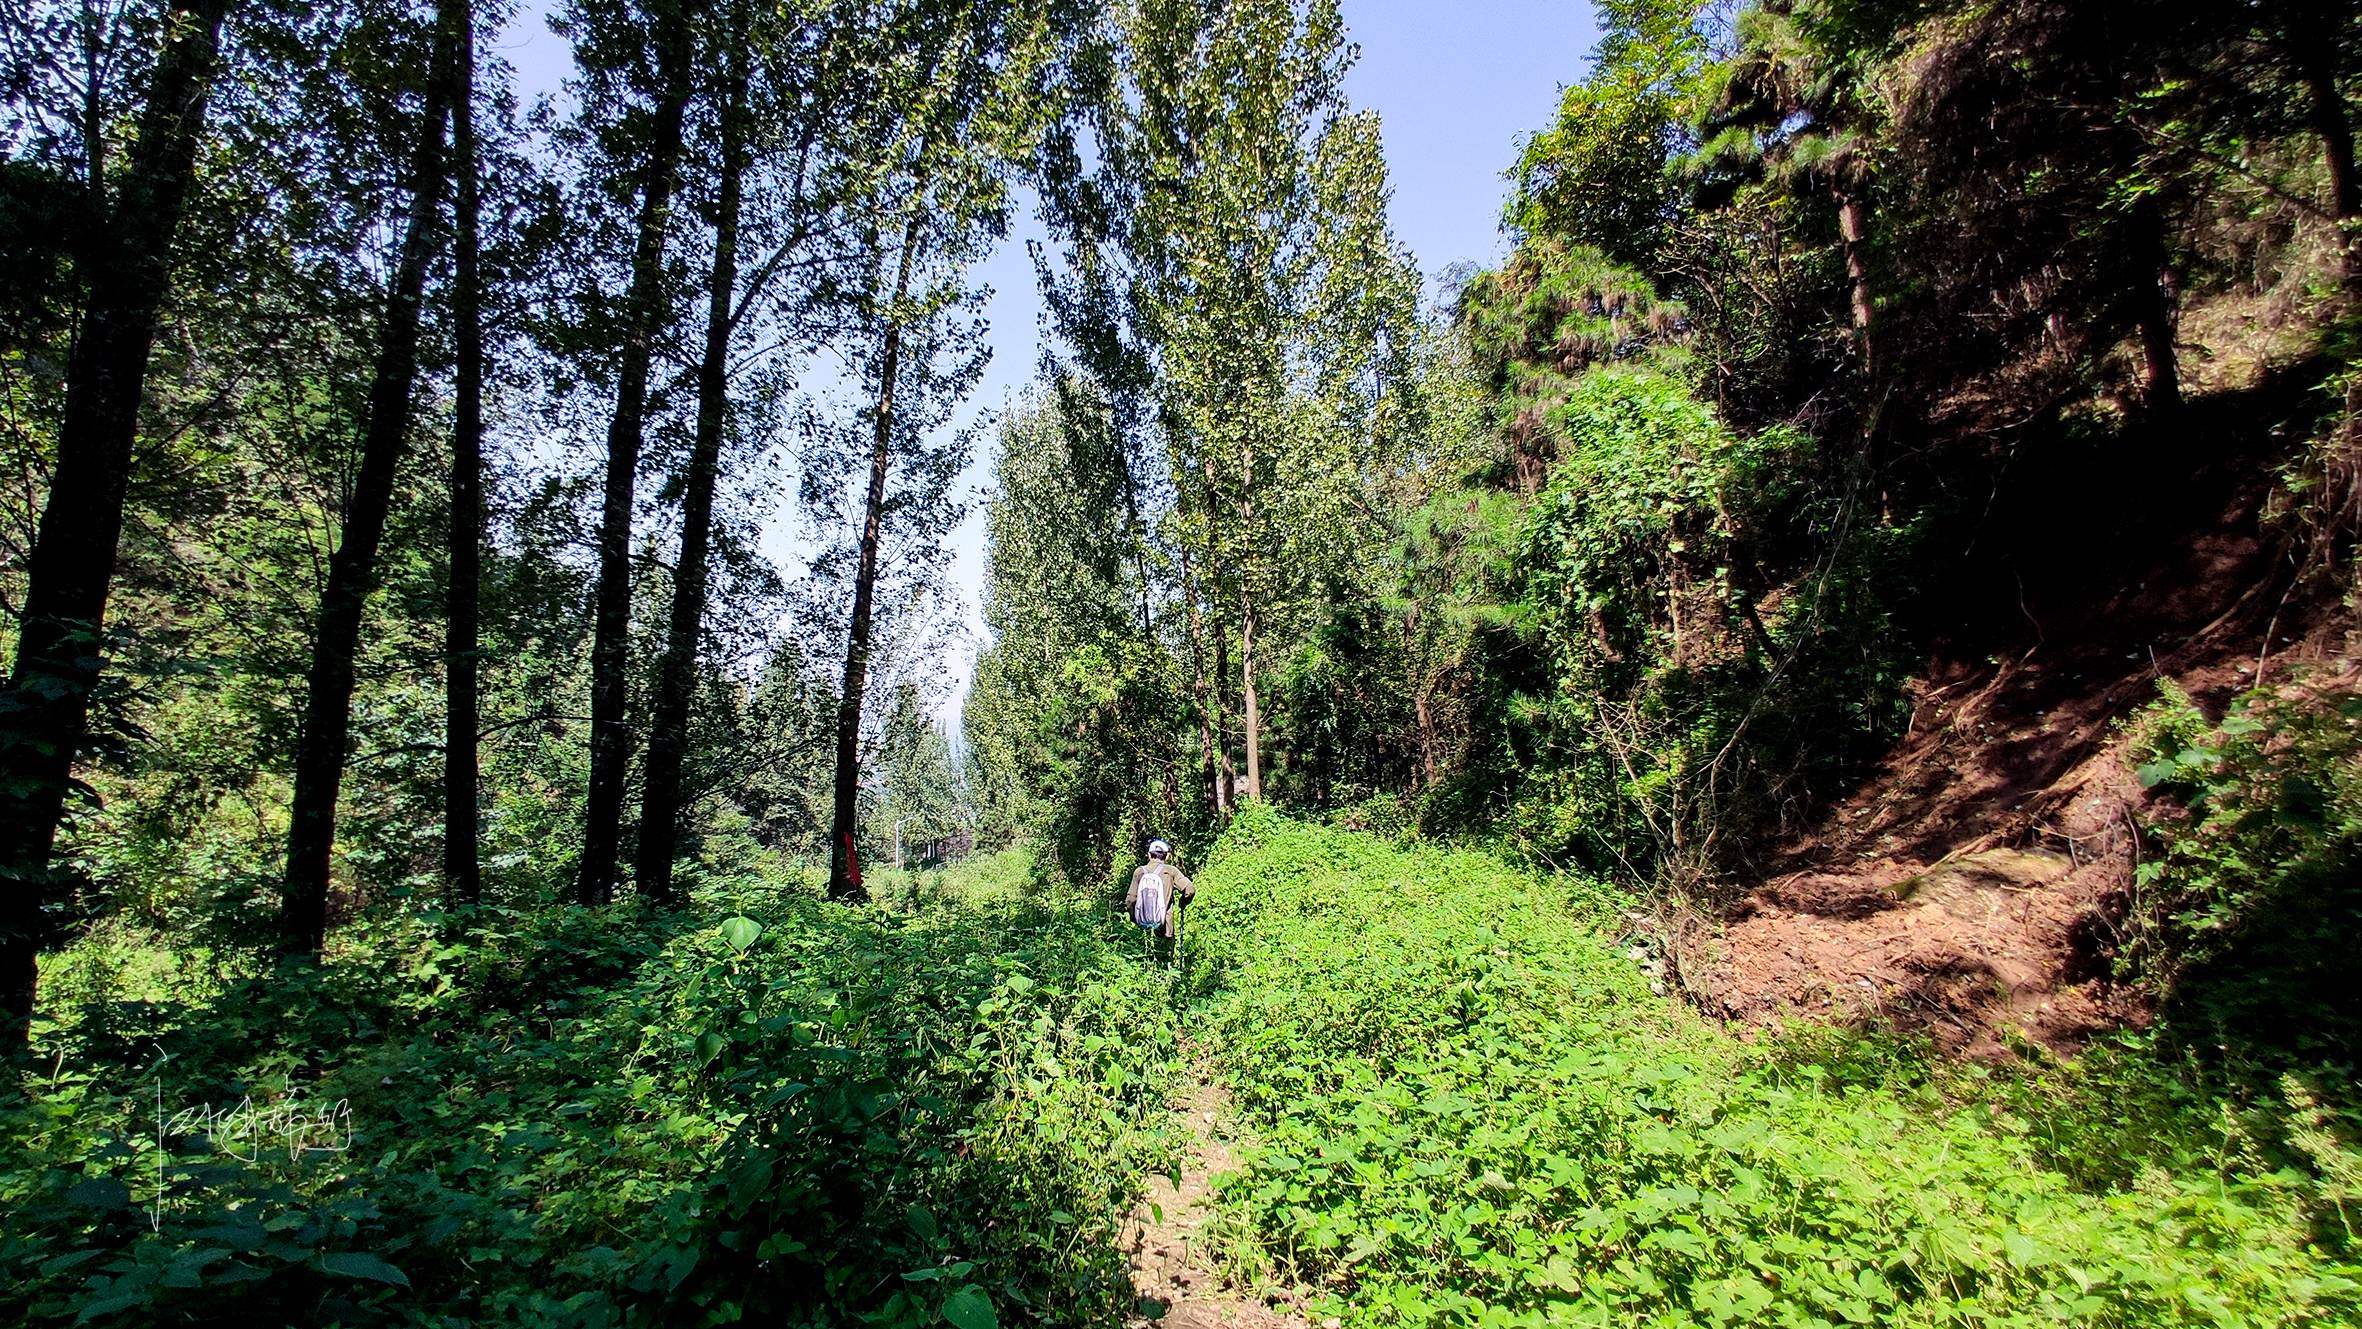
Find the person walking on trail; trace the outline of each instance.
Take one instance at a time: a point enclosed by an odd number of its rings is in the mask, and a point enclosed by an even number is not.
[[[1148,861],[1134,869],[1123,905],[1131,921],[1148,934],[1152,955],[1157,948],[1157,938],[1163,939],[1171,953],[1178,953],[1181,912],[1194,897],[1195,886],[1171,861],[1172,848],[1165,840],[1155,838],[1148,847]]]

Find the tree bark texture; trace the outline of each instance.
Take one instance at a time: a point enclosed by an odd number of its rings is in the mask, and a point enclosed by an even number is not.
[[[451,900],[462,905],[481,898],[479,837],[480,615],[481,552],[485,533],[482,402],[485,365],[480,265],[480,164],[473,122],[473,17],[470,0],[455,0],[459,26],[452,104],[452,148],[455,179],[453,305],[455,352],[455,411],[449,505],[446,643],[447,691],[444,780],[444,877]]]
[[[636,478],[643,438],[654,339],[666,313],[663,260],[684,137],[685,110],[691,93],[691,16],[685,0],[670,12],[659,60],[663,85],[650,137],[618,371],[617,401],[607,433],[604,501],[598,537],[599,558],[591,662],[591,752],[582,853],[575,883],[578,903],[601,905],[612,900],[632,742],[628,721],[632,575],[630,548]]]
[[[728,377],[743,178],[747,165],[745,110],[748,77],[742,43],[730,56],[735,66],[721,115],[721,164],[705,340],[697,373],[698,407],[683,499],[683,522],[666,643],[651,717],[645,785],[635,876],[641,893],[653,903],[670,904],[682,813],[681,778],[709,580],[709,554],[713,504],[728,413]]]
[[[1871,296],[1866,252],[1867,208],[1859,194],[1839,188],[1836,197],[1844,263],[1847,271],[1851,319],[1858,344],[1863,370],[1866,376],[1874,366],[1874,308]]]
[[[424,284],[435,246],[436,214],[446,183],[447,159],[444,147],[452,53],[439,42],[421,133],[411,165],[412,203],[397,263],[389,284],[363,429],[361,464],[341,524],[340,540],[331,555],[307,675],[304,716],[297,743],[280,921],[283,951],[316,954],[324,940],[337,804],[350,735],[350,708],[363,615],[376,580],[378,558],[409,426],[418,361]]]
[[[197,0],[173,7],[166,18],[170,40],[153,73],[126,171],[94,251],[104,258],[91,269],[83,322],[69,360],[56,466],[26,571],[27,587],[13,669],[0,703],[0,1054],[23,1047],[34,1003],[38,952],[49,939],[45,919],[63,885],[49,865],[77,750],[84,736],[89,699],[101,672],[105,613],[118,550],[144,384],[213,80],[228,0]],[[100,169],[93,145],[93,180]]]
[[[858,741],[869,660],[875,583],[878,570],[883,511],[890,468],[894,402],[902,341],[901,308],[906,299],[923,213],[915,200],[902,232],[897,274],[883,339],[877,397],[873,409],[873,437],[855,589],[839,708],[832,816],[830,894],[845,901],[864,898],[856,841],[860,769]]]
[[[1187,607],[1186,622],[1192,669],[1192,692],[1198,714],[1203,772],[1209,802],[1221,817],[1229,816],[1228,790],[1218,771],[1214,692],[1209,683],[1206,667],[1205,633],[1192,561],[1184,541],[1180,554],[1183,598]]]
[[[1256,561],[1255,551],[1249,549],[1241,560],[1239,584],[1241,612],[1241,694],[1246,768],[1244,798],[1258,802],[1263,798],[1260,741],[1260,716],[1256,677],[1256,615],[1252,570]],[[1251,541],[1254,537],[1252,494],[1254,481],[1254,455],[1250,446],[1242,456],[1239,520],[1240,532]]]

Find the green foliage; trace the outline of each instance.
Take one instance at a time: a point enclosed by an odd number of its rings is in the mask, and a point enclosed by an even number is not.
[[[1114,1234],[1145,1173],[1168,1162],[1161,1112],[1174,1053],[1167,974],[1142,968],[1097,919],[1026,904],[1006,884],[1024,864],[1001,862],[909,918],[823,904],[803,882],[708,881],[688,915],[664,921],[628,909],[371,920],[342,931],[331,966],[239,973],[181,960],[130,931],[94,935],[49,968],[67,1017],[0,1121],[0,1198],[13,1216],[0,1246],[7,1287],[0,1313],[23,1324],[224,1319],[390,1324],[483,1320],[591,1325],[760,1321],[884,1325],[1104,1322],[1131,1303]]]
[[[1584,373],[1592,367],[1641,357],[1675,366],[1684,315],[1679,306],[1661,300],[1643,275],[1612,262],[1596,250],[1539,236],[1528,241],[1498,272],[1478,273],[1461,288],[1456,329],[1491,402],[1497,453],[1474,477],[1530,493],[1539,486],[1546,467],[1563,454],[1565,440],[1552,428],[1552,413],[1561,410]]]
[[[2362,1312],[2362,1276],[2349,1231],[2318,1223],[2338,1182],[2209,1153],[2204,1125],[2180,1140],[2201,1146],[2174,1171],[2147,1167],[2120,1184],[2073,1174],[2051,1155],[2073,1071],[2019,1090],[2000,1072],[1931,1069],[1906,1049],[1834,1032],[1750,1047],[1663,1001],[1605,938],[1612,897],[1584,884],[1535,876],[1483,855],[1387,843],[1249,810],[1207,863],[1192,924],[1213,985],[1210,1020],[1254,1146],[1220,1194],[1246,1233],[1242,1253],[1315,1290],[1316,1310],[1356,1324],[1467,1325],[2334,1325]],[[2356,1157],[2334,1114],[2316,1113],[2325,1157],[2351,1174]],[[2145,1101],[2125,1094],[2104,1100],[2095,1127]]]
[[[1517,554],[1525,615],[1548,656],[1551,690],[1528,709],[1544,737],[1515,826],[1520,839],[1550,854],[1574,847],[1592,864],[1644,870],[1670,858],[1702,866],[1755,830],[1778,823],[1831,774],[1885,735],[1895,713],[1902,666],[1883,641],[1864,536],[1849,529],[1850,507],[1822,490],[1811,439],[1788,427],[1736,435],[1677,381],[1647,370],[1593,370],[1547,418],[1566,455],[1525,517]],[[1767,569],[1793,567],[1800,549],[1831,549],[1824,563],[1784,585],[1767,584]]]
[[[1710,67],[1708,42],[1698,23],[1698,6],[1683,0],[1609,0],[1599,6],[1603,34],[1587,77],[1566,87],[1554,125],[1526,140],[1513,174],[1517,186],[1505,210],[1505,221],[1529,238],[1557,236],[1600,249],[1624,264],[1643,265],[1660,253],[1679,211],[1674,155],[1681,142],[1668,128],[1682,124]]]
[[[2139,864],[2122,963],[2157,986],[2180,1033],[2203,1047],[2236,1047],[2243,1058],[2279,1050],[2350,1061],[2362,1047],[2362,1007],[2349,980],[2351,940],[2362,921],[2362,697],[2334,682],[2251,691],[2236,700],[2218,724],[2212,722],[2173,684],[2135,722],[2139,780],[2172,801],[2144,837],[2160,851]]]
[[[1177,781],[1165,777],[1182,720],[1178,663],[1149,623],[1150,557],[1132,520],[1129,465],[1107,403],[1075,379],[1062,379],[1042,400],[1010,415],[1001,425],[995,471],[998,488],[985,510],[990,537],[984,614],[996,640],[980,657],[962,715],[972,774],[988,837],[998,844],[1026,836],[1045,846],[1048,860],[1070,883],[1099,883],[1151,835],[1180,833],[1189,816]]]

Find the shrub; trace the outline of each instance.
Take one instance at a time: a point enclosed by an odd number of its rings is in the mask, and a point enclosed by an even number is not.
[[[1588,864],[1645,874],[1659,863],[1704,867],[1805,807],[1835,773],[1874,751],[1900,719],[1901,666],[1877,596],[1879,569],[1893,564],[1897,534],[1866,528],[1820,472],[1810,438],[1785,426],[1738,436],[1676,380],[1642,370],[1594,370],[1549,417],[1569,446],[1525,520],[1517,557],[1525,611],[1551,662],[1551,692],[1530,704],[1530,719],[1545,732],[1513,828],[1521,842],[1550,854],[1572,849]]]
[[[2145,835],[2152,852],[2135,870],[2139,892],[2125,963],[2160,990],[2168,1018],[2199,1047],[2235,1045],[2250,1053],[2282,1049],[2305,1058],[2351,1062],[2362,1047],[2362,999],[2351,980],[2351,943],[2362,920],[2362,697],[2338,685],[2313,686],[2300,680],[2284,688],[2253,691],[2235,700],[2219,724],[2209,724],[2187,695],[2169,683],[2135,727],[2141,783],[2166,799]]]
[[[241,975],[177,965],[157,941],[106,930],[48,968],[66,1023],[48,1030],[20,1101],[0,1109],[1,1320],[29,1324],[164,1322],[662,1324],[763,1320],[799,1324],[1103,1323],[1132,1305],[1114,1235],[1148,1170],[1170,1164],[1163,1109],[1174,1039],[1168,974],[1140,966],[1092,913],[1045,910],[1019,898],[1024,865],[1000,857],[912,916],[824,903],[799,880],[706,879],[695,909],[671,919],[618,908],[370,918],[344,931],[330,962]]]

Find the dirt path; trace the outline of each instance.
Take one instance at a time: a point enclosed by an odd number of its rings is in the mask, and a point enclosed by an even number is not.
[[[1226,1136],[1229,1102],[1225,1087],[1194,1066],[1181,1087],[1176,1113],[1188,1133],[1178,1188],[1168,1176],[1155,1176],[1120,1236],[1142,1311],[1128,1321],[1134,1329],[1155,1325],[1171,1329],[1314,1329],[1307,1321],[1270,1307],[1250,1292],[1231,1286],[1209,1250],[1204,1231],[1213,1218],[1210,1178],[1236,1165]],[[1151,1317],[1150,1308],[1162,1308],[1161,1316]]]

